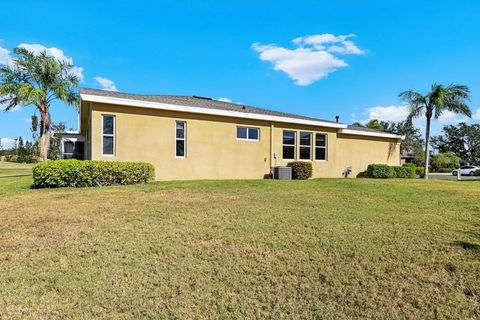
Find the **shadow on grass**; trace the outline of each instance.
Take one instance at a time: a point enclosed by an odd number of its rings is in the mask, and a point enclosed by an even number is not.
[[[12,175],[4,176],[0,176],[0,179],[5,178],[11,178],[20,177],[31,176],[31,174],[23,174],[19,175]]]
[[[470,252],[480,257],[480,245],[478,244],[466,241],[455,241],[454,240],[453,245],[463,248],[466,251]]]

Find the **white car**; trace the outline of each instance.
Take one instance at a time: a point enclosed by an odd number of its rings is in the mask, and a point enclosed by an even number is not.
[[[480,166],[463,166],[459,168],[461,169],[454,169],[456,170],[452,171],[452,175],[457,176],[458,172],[458,170],[460,170],[460,174],[463,175],[475,176],[475,171],[480,169]]]

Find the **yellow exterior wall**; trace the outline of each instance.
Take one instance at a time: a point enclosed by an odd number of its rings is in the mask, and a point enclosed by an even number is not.
[[[285,165],[292,160],[282,161],[282,150],[283,130],[320,132],[328,134],[328,161],[312,161],[314,169],[313,177],[341,177],[343,169],[353,166],[353,176],[364,170],[369,163],[384,163],[395,165],[400,163],[398,140],[338,134],[337,129],[307,126],[207,115],[92,103],[91,112],[91,135],[90,140],[91,160],[142,161],[152,163],[155,167],[157,180],[213,179],[260,179],[270,172],[270,166]],[[115,156],[102,156],[102,114],[116,115]],[[175,158],[175,121],[183,121],[187,122],[186,137],[186,158]],[[260,141],[236,140],[236,128],[240,125],[260,128]],[[297,132],[297,156],[299,147],[299,137]]]

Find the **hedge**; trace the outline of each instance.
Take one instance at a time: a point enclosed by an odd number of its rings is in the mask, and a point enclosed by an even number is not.
[[[416,167],[416,174],[420,176],[424,176],[425,174],[425,168],[423,167]]]
[[[480,176],[480,169],[477,169],[475,172],[475,176]]]
[[[292,168],[292,178],[298,180],[306,180],[312,177],[313,169],[312,164],[311,162],[295,161],[296,162],[291,162],[286,165]]]
[[[33,188],[80,187],[90,187],[116,185],[124,185],[142,183],[146,183],[154,178],[154,168],[151,164],[139,162],[120,162],[108,161],[80,160],[71,159],[67,160],[59,160],[42,162],[33,167]]]
[[[413,167],[409,165],[405,166],[391,166],[384,164],[371,164],[367,166],[366,177],[371,178],[379,179],[396,178],[415,178],[415,171]]]

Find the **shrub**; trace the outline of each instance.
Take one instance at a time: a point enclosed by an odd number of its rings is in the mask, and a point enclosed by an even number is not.
[[[461,158],[456,155],[452,152],[448,151],[450,152],[441,153],[434,155],[431,159],[431,165],[433,170],[437,172],[443,172],[439,170],[442,168],[448,168],[452,169],[457,168],[460,166]]]
[[[477,169],[475,172],[475,176],[480,176],[480,169]]]
[[[395,176],[395,171],[393,167],[383,164],[369,164],[367,168],[366,176],[369,178],[394,178]]]
[[[415,178],[416,175],[414,167],[408,166],[394,166],[393,168],[395,172],[395,178],[401,178],[406,179]]]
[[[451,173],[453,171],[452,168],[440,168],[436,170],[438,171],[436,172],[443,173]]]
[[[75,187],[87,187],[144,183],[148,182],[154,178],[154,168],[151,164],[139,162],[124,162],[81,160],[69,159],[71,160],[59,160],[43,162],[33,167],[33,188],[40,188]]]
[[[423,167],[416,167],[416,174],[420,176],[424,176],[425,174],[425,168]]]
[[[310,162],[297,161],[289,163],[286,165],[292,168],[292,178],[298,180],[306,180],[312,177],[313,170],[312,163]]]

